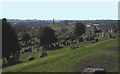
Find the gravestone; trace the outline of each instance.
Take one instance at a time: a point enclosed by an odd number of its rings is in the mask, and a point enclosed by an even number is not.
[[[96,68],[88,67],[84,69],[81,73],[82,74],[106,74],[106,71],[105,70],[101,68]]]
[[[104,37],[104,33],[103,32],[101,37]]]

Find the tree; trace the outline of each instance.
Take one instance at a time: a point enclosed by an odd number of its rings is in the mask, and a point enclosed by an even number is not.
[[[16,33],[19,33],[17,34],[27,32],[31,30],[31,27],[26,24],[28,23],[19,22],[15,24],[17,25],[14,26]]]
[[[65,20],[64,23],[66,25],[68,25],[68,20]]]
[[[80,36],[85,33],[85,25],[84,24],[80,22],[76,22],[75,24],[74,33],[76,37]]]
[[[35,37],[38,36],[39,32],[39,28],[33,28],[30,33],[31,35],[31,37]]]
[[[44,26],[46,27],[41,27],[39,32],[40,44],[44,47],[49,47],[47,46],[53,43],[57,42],[57,39],[55,35],[55,31],[49,27]]]
[[[23,33],[22,37],[22,41],[23,41],[27,44],[28,41],[31,40],[30,34],[25,32],[26,33]]]
[[[16,52],[17,54],[20,50],[19,44],[18,43],[18,39],[14,29],[12,28],[9,22],[8,23],[6,18],[5,18],[3,19],[2,20],[2,58],[6,58],[6,59],[9,65],[11,63],[11,59],[10,56],[12,55],[14,58],[16,56]],[[18,58],[18,57],[17,56],[17,58]],[[13,59],[12,60],[13,62]]]

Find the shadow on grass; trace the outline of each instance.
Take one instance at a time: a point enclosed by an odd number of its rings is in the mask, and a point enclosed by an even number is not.
[[[55,47],[51,47],[46,50],[57,50],[63,48],[62,46],[57,46]]]
[[[15,62],[7,63],[2,65],[2,68],[14,65],[19,64],[24,62],[17,61],[13,61]]]

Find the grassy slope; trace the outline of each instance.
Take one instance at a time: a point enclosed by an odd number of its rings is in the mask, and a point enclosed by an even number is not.
[[[103,41],[93,44],[86,45],[86,44],[76,49],[72,50],[69,48],[63,48],[61,49],[48,51],[48,56],[44,58],[40,58],[39,60],[39,52],[36,52],[36,54],[32,54],[36,59],[36,60],[29,62],[28,61],[24,63],[11,66],[4,68],[3,67],[3,72],[6,71],[16,71],[31,72],[31,71],[36,72],[36,71],[39,72],[47,71],[48,72],[68,72],[66,71],[72,72],[76,71],[74,66],[76,65],[74,64],[81,63],[83,61],[89,59],[87,58],[92,58],[98,56],[108,56],[113,57],[117,59],[117,51],[115,51],[101,50],[107,47],[116,47],[117,45],[117,39],[111,39]],[[115,71],[119,70],[117,68],[117,64],[114,64],[114,66],[110,67],[111,68],[107,71]],[[24,54],[21,58],[20,60],[23,61],[27,60],[25,59],[30,55],[28,54]]]
[[[48,24],[50,25],[46,25],[48,26],[55,30],[59,30],[61,28],[59,27],[63,27],[69,30],[71,30],[71,27],[64,24]]]
[[[58,30],[60,27],[60,25],[54,24],[49,24],[48,26],[55,30]]]

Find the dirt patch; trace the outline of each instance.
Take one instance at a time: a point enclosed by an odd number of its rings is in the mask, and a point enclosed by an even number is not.
[[[91,59],[87,59],[89,60],[84,61],[81,63],[75,65],[75,71],[82,72],[82,70],[88,67],[88,66],[96,68],[102,68],[106,70],[107,72],[108,69],[116,64],[118,60],[114,59],[116,58],[108,57],[99,56]]]
[[[109,47],[102,49],[105,50],[114,51],[118,51],[119,48],[120,50],[120,47]]]

